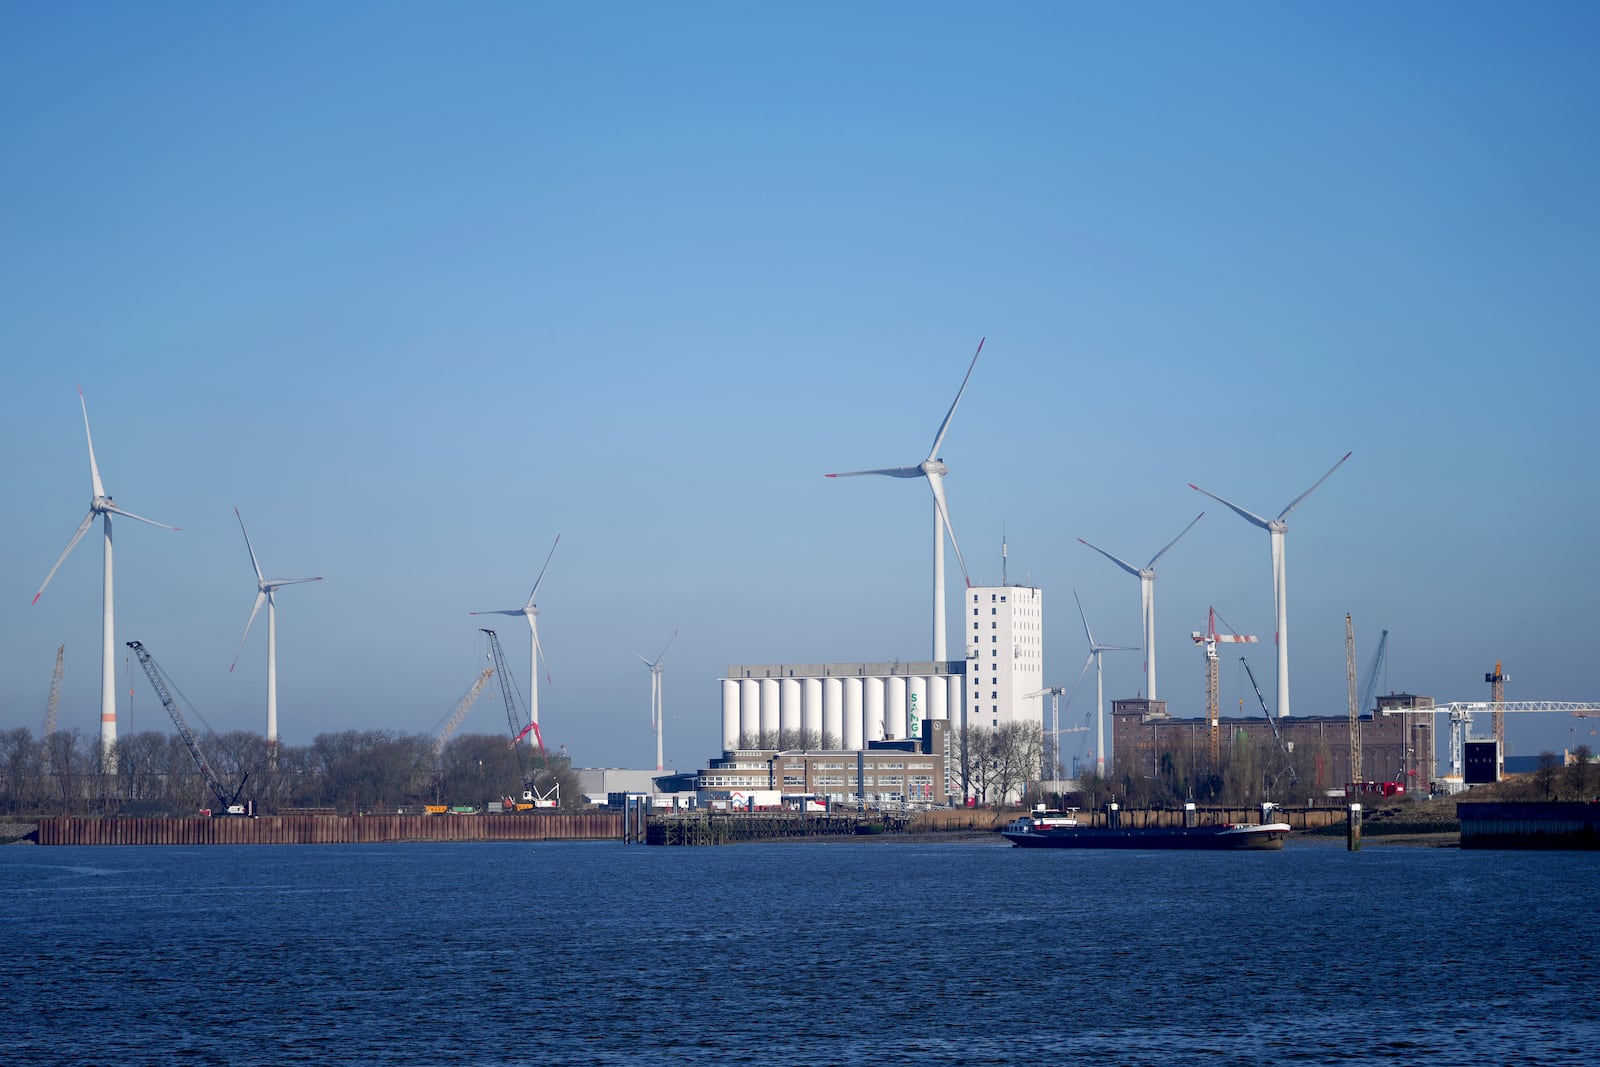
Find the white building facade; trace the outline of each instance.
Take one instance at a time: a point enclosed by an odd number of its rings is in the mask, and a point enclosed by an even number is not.
[[[966,590],[964,620],[968,701],[966,705],[966,725],[992,729],[1011,722],[1043,723],[1042,701],[1029,695],[1043,690],[1042,639],[1042,591],[1035,587],[1008,585],[997,587],[973,587]]]

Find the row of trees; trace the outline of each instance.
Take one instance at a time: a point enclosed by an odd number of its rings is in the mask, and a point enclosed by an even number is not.
[[[968,726],[959,729],[952,747],[956,778],[963,784],[965,795],[975,797],[980,804],[1004,803],[1021,798],[1025,799],[1038,788],[1045,751],[1043,726],[1038,722],[1009,722],[996,727]]]
[[[1537,768],[1530,777],[1527,799],[1544,800],[1591,801],[1595,799],[1595,790],[1600,789],[1600,766],[1595,765],[1593,752],[1589,745],[1580,745],[1573,750],[1570,762],[1563,765],[1562,758],[1549,751],[1540,754]]]
[[[240,800],[254,800],[260,815],[298,808],[329,808],[344,812],[396,810],[422,804],[477,805],[506,796],[519,798],[524,788],[523,767],[503,735],[462,735],[436,752],[434,738],[423,734],[355,730],[318,735],[309,746],[279,746],[274,760],[264,737],[243,731],[203,735],[198,743],[227,794],[243,785]],[[59,730],[38,739],[25,727],[0,732],[0,811],[9,814],[186,814],[218,803],[179,736],[151,731],[126,735],[115,744],[113,759],[102,766],[98,738],[86,738],[77,730]],[[558,794],[562,808],[582,806],[576,774],[565,755],[522,752],[534,790],[542,796]]]

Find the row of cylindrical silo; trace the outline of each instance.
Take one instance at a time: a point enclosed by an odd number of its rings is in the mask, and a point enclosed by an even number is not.
[[[725,750],[735,749],[754,738],[759,747],[777,747],[779,736],[803,733],[850,750],[864,749],[868,741],[910,737],[912,720],[948,719],[952,710],[960,712],[963,692],[961,675],[848,676],[722,679],[722,743]]]

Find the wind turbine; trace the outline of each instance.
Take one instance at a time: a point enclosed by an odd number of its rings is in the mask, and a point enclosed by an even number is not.
[[[115,701],[112,514],[118,515],[170,530],[180,529],[136,515],[117,506],[112,497],[106,494],[96,461],[84,397],[80,386],[79,392],[88,446],[93,495],[87,514],[37,591],[32,603],[36,603],[63,562],[85,534],[98,514],[103,519],[103,603],[102,626],[101,745],[102,764],[108,772],[115,772],[116,712]]]
[[[925,477],[934,498],[934,562],[932,659],[939,662],[946,659],[946,618],[944,562],[944,534],[948,532],[952,546],[955,550],[967,587],[971,585],[950,520],[943,485],[943,478],[949,471],[938,453],[982,349],[985,338],[980,342],[954,401],[939,427],[927,457],[917,465],[913,466],[833,473],[825,474],[829,478],[877,475],[901,478]]]
[[[267,733],[269,767],[275,768],[278,742],[277,709],[275,591],[284,586],[319,581],[322,577],[266,580],[263,575],[238,508],[236,512],[257,579],[257,593],[230,671],[234,670],[246,639],[263,603],[268,607]]]
[[[651,673],[651,718],[656,740],[656,772],[664,771],[663,733],[662,662],[667,651],[679,631],[676,630],[653,662],[636,653]]]
[[[559,540],[558,533],[526,603],[522,608],[491,611],[471,612],[470,615],[495,614],[525,617],[530,628],[530,688],[528,698],[530,724],[536,727],[539,722],[537,682],[540,661],[544,659],[538,636],[536,622],[539,611],[535,602],[537,593]]]
[[[1285,544],[1287,527],[1286,518],[1299,504],[1334,473],[1354,453],[1348,452],[1309,488],[1293,500],[1273,520],[1267,520],[1191,483],[1188,486],[1221,503],[1252,524],[1268,531],[1270,536],[1276,620],[1277,670],[1277,696],[1279,717],[1287,717],[1290,713],[1290,697],[1289,690]]]
[[[1130,574],[1139,578],[1144,639],[1146,684],[1146,699],[1155,700],[1156,696],[1154,595],[1153,584],[1156,577],[1155,563],[1203,517],[1203,511],[1169,543],[1152,557],[1143,568],[1138,568],[1079,537],[1079,541],[1109,559]]]
[[[1103,777],[1105,770],[1105,730],[1102,663],[1101,654],[1108,651],[1138,650],[1133,646],[1100,645],[1093,637],[1078,595],[1074,590],[1074,597],[1080,613],[1089,647],[1089,655],[1079,676],[1079,683],[1092,663],[1096,671],[1097,683],[1095,765],[1097,777]]]

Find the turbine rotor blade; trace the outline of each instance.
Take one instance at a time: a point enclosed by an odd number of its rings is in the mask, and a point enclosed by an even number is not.
[[[1261,517],[1226,500],[1192,483],[1188,483],[1189,487],[1219,502],[1249,522],[1263,529],[1270,529],[1270,523]]]
[[[1163,555],[1181,539],[1203,516],[1205,512],[1201,512],[1176,537],[1157,553],[1153,556],[1147,565],[1147,569],[1152,569],[1157,561]]]
[[[246,529],[237,505],[235,512],[245,538],[252,565],[258,578],[258,583],[266,583],[260,568]]]
[[[508,610],[497,610],[477,611],[469,612],[469,615],[475,616],[480,615],[495,614],[513,616],[527,616],[528,612],[524,609],[512,609]]]
[[[1067,698],[1067,705],[1069,706],[1078,688],[1087,672],[1094,662],[1095,658],[1095,653],[1091,652],[1087,658],[1084,665]]]
[[[275,589],[294,584],[300,584],[324,580],[322,577],[310,577],[308,578],[282,579],[276,579],[269,581],[263,580],[261,585],[269,589]]]
[[[825,474],[824,477],[833,478],[869,475],[879,475],[903,478],[921,477],[924,473],[920,466],[888,468],[832,473]]]
[[[1104,556],[1129,573],[1135,576],[1140,576],[1140,569],[1091,544],[1082,538],[1078,538],[1079,542],[1083,544]]]
[[[84,395],[80,385],[78,390],[85,423],[86,436],[91,467],[91,473],[93,492],[96,499],[106,496],[95,457]]]
[[[1075,589],[1074,596],[1080,615],[1088,642],[1092,651],[1095,645],[1094,639],[1090,630],[1083,607]]]
[[[927,458],[931,460],[937,458],[939,450],[960,400],[968,383],[981,351],[986,338],[982,338],[967,371],[960,388],[935,437]]]
[[[652,665],[652,666],[659,665],[668,650],[678,634],[679,631],[675,629],[674,633],[663,647],[660,653]]]
[[[264,591],[258,591],[251,611],[233,662],[230,666],[230,674],[233,671],[254,621],[258,614],[263,603],[267,601],[269,595]]]
[[[558,534],[553,542],[552,547],[537,578],[529,598],[526,606],[530,608],[534,606],[536,595],[554,552],[559,543],[560,535]]]
[[[82,538],[93,522],[95,517],[95,512],[92,507],[52,567],[36,593],[32,603],[36,604],[42,593],[71,551]]]
[[[536,658],[545,667],[547,684],[554,684],[550,674],[548,661],[543,652],[542,644],[539,640],[537,629],[532,617],[529,617]]]
[[[174,531],[181,531],[181,528],[158,522],[129,512],[115,505],[106,505],[103,510],[151,525]]]
[[[938,513],[947,532],[961,568],[966,586],[970,589],[972,584],[962,557],[950,518],[943,488],[941,475],[929,472],[926,476],[933,493]]]
[[[1295,499],[1278,514],[1278,521],[1282,520],[1329,477],[1346,461],[1350,458],[1353,452],[1348,452],[1308,489]]]

